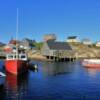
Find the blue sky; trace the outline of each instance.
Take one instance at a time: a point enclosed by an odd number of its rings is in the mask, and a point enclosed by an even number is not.
[[[26,37],[37,40],[38,41],[42,41],[43,35],[49,33],[55,33],[57,36],[58,40],[65,41],[67,37],[68,36],[75,35],[79,37],[81,39],[85,38],[89,38],[93,41],[99,41],[100,39],[100,0],[0,0],[0,41],[4,42],[8,42],[9,41],[11,37],[15,38],[16,28],[16,12],[18,7],[19,9],[19,31],[18,38],[21,39],[25,37]]]

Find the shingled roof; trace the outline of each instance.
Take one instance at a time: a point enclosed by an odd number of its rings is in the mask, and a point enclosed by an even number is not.
[[[68,39],[76,39],[78,37],[76,36],[69,36]]]
[[[48,41],[47,43],[50,49],[55,50],[72,50],[71,46],[67,43],[65,42],[54,42]]]

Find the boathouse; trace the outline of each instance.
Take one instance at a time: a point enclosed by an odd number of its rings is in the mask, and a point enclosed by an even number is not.
[[[71,47],[68,43],[64,42],[63,42],[49,41],[48,42],[44,42],[43,46],[41,50],[41,54],[46,57],[48,58],[46,59],[57,60],[55,61],[64,60],[68,60],[74,58],[73,55],[73,51]]]

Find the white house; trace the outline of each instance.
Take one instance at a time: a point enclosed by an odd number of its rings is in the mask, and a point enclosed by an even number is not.
[[[79,39],[78,41],[77,36],[70,36],[67,38],[67,42],[71,42],[75,43],[79,42]]]
[[[98,47],[100,47],[100,41],[96,42],[95,46]]]
[[[84,45],[92,45],[92,43],[90,39],[83,39],[82,42]]]

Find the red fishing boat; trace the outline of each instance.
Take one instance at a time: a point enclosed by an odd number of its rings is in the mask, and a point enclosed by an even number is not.
[[[17,28],[16,32],[17,30],[16,35],[16,40],[13,45],[16,47],[12,48],[13,49],[8,51],[12,51],[6,54],[5,67],[6,71],[12,74],[17,75],[21,74],[22,73],[27,71],[27,57],[26,53],[20,50],[19,52],[19,44],[17,42],[18,34],[17,36],[18,32],[18,8],[17,11],[17,23],[16,27],[17,25],[16,30]]]
[[[85,59],[82,61],[82,65],[86,67],[95,68],[100,68],[100,59]]]
[[[27,55],[24,53],[10,53],[6,55],[5,66],[6,71],[15,75],[18,75],[27,71],[28,67],[27,69]]]

